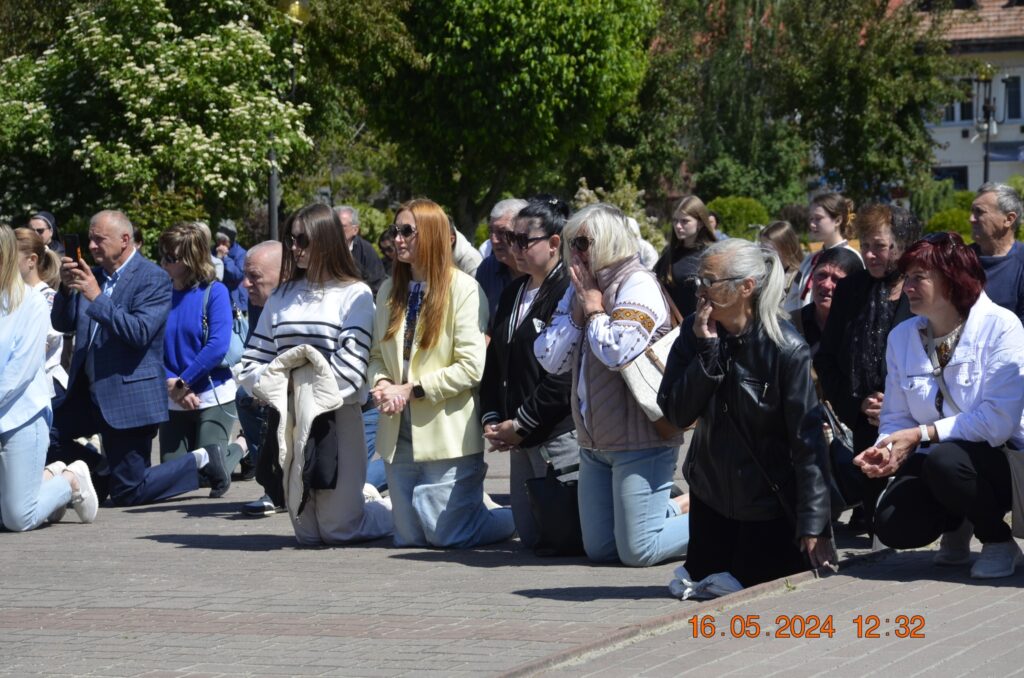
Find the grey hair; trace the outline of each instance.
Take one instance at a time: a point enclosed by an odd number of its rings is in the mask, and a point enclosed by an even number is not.
[[[246,258],[263,255],[281,255],[283,248],[282,243],[278,240],[268,240],[255,244],[247,250]]]
[[[576,237],[583,226],[587,227],[588,235],[593,241],[589,249],[589,266],[595,272],[639,254],[639,243],[628,227],[625,214],[617,207],[604,203],[597,203],[586,206],[574,214],[564,226],[562,234],[564,261],[572,261],[571,241]]]
[[[338,215],[339,219],[343,213],[349,213],[352,225],[356,226],[360,225],[359,215],[358,211],[355,207],[348,205],[342,205],[334,207],[334,212]]]
[[[134,238],[134,228],[127,216],[122,211],[116,210],[102,210],[94,215],[90,220],[90,228],[102,221],[112,226],[122,233]]]
[[[788,317],[781,306],[786,293],[783,266],[774,248],[770,246],[761,245],[739,238],[732,238],[713,243],[702,254],[702,265],[709,257],[720,256],[723,263],[723,277],[733,277],[754,280],[755,289],[752,301],[755,313],[769,338],[780,347],[782,343],[782,331],[779,323],[780,319]]]
[[[985,182],[978,190],[976,195],[980,196],[987,193],[995,193],[997,200],[997,206],[1004,215],[1013,212],[1016,216],[1015,220],[1011,226],[1016,235],[1021,220],[1023,208],[1021,198],[1018,192],[1012,187],[1006,184],[994,182]]]
[[[492,208],[489,215],[489,222],[493,222],[509,214],[513,218],[524,208],[529,204],[526,200],[518,198],[508,198],[497,202]]]

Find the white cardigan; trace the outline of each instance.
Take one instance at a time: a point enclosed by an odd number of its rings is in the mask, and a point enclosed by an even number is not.
[[[969,313],[958,344],[944,371],[945,384],[961,413],[953,416],[947,404],[939,414],[934,405],[938,386],[919,331],[927,327],[925,317],[914,317],[899,324],[889,333],[886,358],[888,371],[879,430],[879,440],[899,430],[915,427],[921,424],[935,424],[940,441],[951,439],[986,443],[996,448],[1009,441],[1016,450],[1024,449],[1024,328],[1015,314],[993,303],[983,291]]]

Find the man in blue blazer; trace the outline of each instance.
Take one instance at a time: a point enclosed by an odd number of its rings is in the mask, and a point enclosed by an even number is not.
[[[203,450],[150,468],[152,442],[160,423],[168,419],[168,397],[163,355],[165,323],[171,306],[172,286],[168,274],[135,250],[132,223],[119,211],[101,211],[90,220],[89,249],[98,266],[92,269],[74,252],[66,252],[61,271],[61,288],[54,300],[51,318],[55,330],[75,333],[75,348],[71,364],[67,393],[55,410],[50,461],[76,456],[86,459],[95,478],[104,460],[73,442],[73,438],[101,433],[109,473],[109,492],[114,505],[138,505],[164,499],[199,488],[197,469],[206,465],[212,456]],[[221,458],[210,464],[211,475],[222,476]]]

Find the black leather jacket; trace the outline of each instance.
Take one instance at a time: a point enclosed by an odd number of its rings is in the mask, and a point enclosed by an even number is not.
[[[792,325],[782,320],[783,346],[773,343],[755,318],[749,331],[737,337],[722,334],[720,339],[700,340],[693,333],[694,316],[687,317],[668,358],[658,401],[667,418],[681,428],[698,421],[684,466],[684,475],[694,495],[725,517],[742,521],[760,521],[788,515],[765,477],[765,472],[780,489],[796,526],[795,537],[825,534],[830,518],[826,443],[822,431],[822,411],[811,380],[811,359],[807,344]]]

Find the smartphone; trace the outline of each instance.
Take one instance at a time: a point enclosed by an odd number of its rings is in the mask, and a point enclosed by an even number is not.
[[[80,237],[76,234],[64,234],[62,237],[62,241],[65,251],[65,256],[74,258],[76,264],[82,257],[80,242]]]

